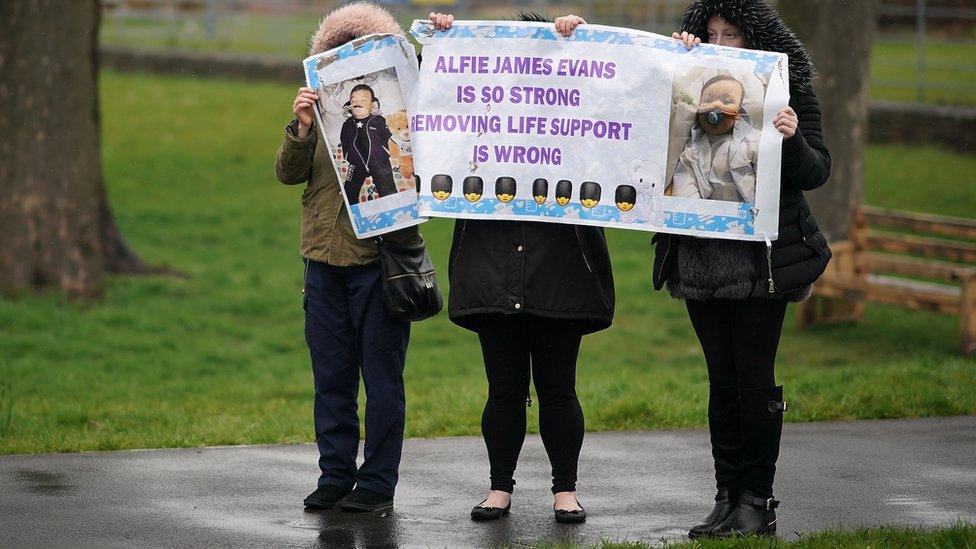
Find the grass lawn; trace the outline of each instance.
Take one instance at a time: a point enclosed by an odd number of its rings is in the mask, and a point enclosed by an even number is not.
[[[299,189],[275,182],[271,163],[293,100],[292,86],[107,73],[102,76],[105,174],[115,212],[130,243],[149,261],[181,270],[187,276],[109,279],[105,299],[100,303],[66,304],[57,294],[0,301],[0,453],[15,453],[312,441],[310,366],[304,342],[300,291],[302,271],[298,252]],[[793,406],[788,421],[976,414],[976,361],[958,356],[957,318],[871,305],[864,324],[824,326],[799,334],[788,319],[777,370]],[[698,427],[705,423],[706,375],[702,357],[682,304],[649,289],[651,252],[648,234],[611,229],[609,236],[617,286],[617,314],[613,328],[586,338],[580,362],[579,391],[590,430]],[[449,323],[446,313],[414,326],[406,371],[408,395],[407,436],[477,435],[486,389],[477,337]],[[872,146],[867,159],[867,202],[876,205],[972,216],[975,158],[935,150]],[[452,222],[437,219],[422,226],[438,271],[444,274]],[[530,429],[537,429],[535,406],[530,411]]]
[[[829,531],[803,535],[798,541],[784,541],[778,539],[747,537],[731,540],[708,540],[679,543],[668,543],[663,546],[669,549],[776,549],[780,548],[801,549],[835,549],[852,548],[895,549],[910,548],[953,549],[976,549],[976,526],[963,524],[958,524],[950,527],[930,530],[885,527],[868,529]],[[596,546],[597,549],[649,549],[656,546],[641,542],[621,542],[617,543],[608,541]],[[548,544],[536,546],[540,549],[573,549],[573,545]]]

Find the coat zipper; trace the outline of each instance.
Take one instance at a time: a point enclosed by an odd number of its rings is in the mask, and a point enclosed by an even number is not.
[[[771,263],[772,259],[772,244],[767,234],[762,234],[766,247],[766,257],[768,276],[768,293],[772,294],[776,292],[775,283],[773,278],[772,265]]]
[[[309,263],[311,259],[305,257],[305,267],[303,275],[303,284],[301,292],[303,296],[306,294],[307,278],[309,267]],[[318,210],[316,208],[313,212],[313,220],[311,230],[309,236],[310,246],[314,239],[314,232],[318,214]]]
[[[524,304],[526,292],[525,291],[525,246],[527,245],[526,230],[526,223],[521,223],[521,238],[520,243],[517,248],[518,252],[519,278],[519,302]]]
[[[342,211],[346,206],[344,202],[342,191],[339,191],[340,199],[343,203],[337,208],[330,231],[330,237],[327,254],[327,259],[332,259],[332,255],[334,248],[334,242],[336,234],[336,229],[339,217]]]
[[[317,209],[313,209],[313,219],[309,237],[310,252],[314,241],[314,237],[318,214],[319,213]],[[304,297],[306,294],[307,280],[307,276],[309,268],[309,262],[312,259],[306,258],[303,276],[303,284],[301,292],[303,296],[303,306],[304,304]],[[311,188],[314,177],[314,161],[309,168],[309,179],[308,188]]]
[[[667,259],[670,252],[671,247],[674,245],[674,241],[672,235],[664,235],[668,239],[668,243],[663,256],[661,263],[662,267],[667,266]],[[652,287],[656,284],[652,276]]]
[[[355,145],[355,141],[358,140],[359,127],[357,127],[357,133],[353,148],[356,150],[357,154],[364,163],[366,171],[366,175],[369,176],[370,172],[369,162],[371,155],[371,137],[368,130],[369,130],[368,125],[373,117],[374,116],[370,116],[366,121],[364,126],[366,130],[369,149],[367,153],[367,157],[364,159],[361,153]]]
[[[460,234],[458,240],[455,256],[451,264],[451,269],[455,266],[459,260],[461,252],[462,244],[466,227],[467,220],[458,220],[461,224]]]
[[[592,268],[583,243],[582,238],[580,234],[578,225],[574,227],[580,248],[581,255],[584,261],[586,267],[589,272],[594,273]]]

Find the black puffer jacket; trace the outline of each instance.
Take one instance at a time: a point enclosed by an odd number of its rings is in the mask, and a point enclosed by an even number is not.
[[[796,300],[808,296],[808,287],[822,274],[830,258],[830,250],[802,192],[818,188],[826,182],[830,171],[830,157],[822,135],[820,104],[812,90],[813,64],[800,42],[771,7],[762,0],[698,0],[686,11],[683,28],[696,35],[707,35],[707,20],[716,13],[741,29],[748,48],[788,53],[790,61],[791,106],[797,114],[799,122],[796,134],[783,142],[779,223],[779,236],[768,253],[763,243],[702,239],[658,233],[652,240],[656,245],[653,279],[655,289],[661,289],[666,282],[669,290],[675,298],[703,300],[713,299],[784,298]]]
[[[478,332],[481,320],[494,315],[524,315],[580,321],[585,334],[608,328],[612,322],[615,300],[613,275],[604,233],[601,228],[540,222],[457,220],[455,226],[449,262],[450,293],[449,298],[449,316],[457,325]]]

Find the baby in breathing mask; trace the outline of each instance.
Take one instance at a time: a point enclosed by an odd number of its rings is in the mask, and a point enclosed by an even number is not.
[[[674,196],[749,203],[755,205],[756,171],[759,144],[761,133],[741,118],[743,101],[745,93],[744,86],[732,76],[719,75],[706,82],[701,93],[696,121],[691,130],[691,138],[680,156],[671,183]]]

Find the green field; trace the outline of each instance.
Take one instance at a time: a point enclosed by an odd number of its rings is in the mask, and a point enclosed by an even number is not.
[[[918,67],[918,51],[914,42],[877,42],[872,55],[870,98],[876,100],[899,101],[920,101],[936,104],[955,104],[976,105],[976,42],[970,41],[961,43],[933,42],[926,45],[923,52],[924,64],[922,69]],[[920,92],[914,86],[918,85],[919,75],[926,88]]]
[[[108,17],[102,22],[101,39],[103,44],[129,47],[152,48],[168,48],[282,56],[300,59],[307,55],[307,39],[317,26],[319,15],[311,12],[304,14],[223,14],[212,38],[206,34],[201,16],[178,18],[170,21],[133,18],[127,19]],[[924,47],[924,69],[918,69],[918,50],[909,32],[906,39],[876,41],[872,56],[870,99],[894,101],[922,101],[927,103],[976,105],[976,42],[968,38],[954,43],[941,40],[936,36]],[[469,19],[497,19],[511,17],[515,8],[484,6],[476,12],[460,14]],[[414,18],[424,18],[431,8],[399,7],[398,15],[402,26],[407,27]],[[556,14],[576,10],[552,5],[549,12]],[[919,72],[927,88],[921,93],[916,89]],[[653,32],[670,34],[671,28],[647,28]],[[644,28],[638,17],[630,27]],[[600,22],[602,18],[594,13],[590,22]]]
[[[310,366],[304,342],[300,289],[302,272],[298,251],[299,188],[277,184],[272,171],[273,157],[294,96],[290,86],[108,73],[102,76],[105,174],[115,213],[128,240],[149,262],[177,269],[186,277],[111,278],[102,303],[66,303],[58,294],[0,300],[0,453],[15,453],[312,441]],[[779,375],[792,405],[789,421],[976,414],[976,361],[958,356],[957,318],[871,305],[863,325],[824,326],[799,334],[789,319],[780,352]],[[647,233],[608,230],[617,284],[617,314],[613,328],[585,338],[579,370],[579,392],[590,430],[696,427],[705,424],[706,372],[682,304],[649,289],[651,251]],[[477,338],[440,316],[414,325],[406,372],[408,395],[407,436],[478,434],[486,388]],[[976,158],[929,149],[872,146],[867,159],[866,198],[870,204],[973,216],[972,174],[976,172]],[[444,273],[452,223],[438,219],[421,226],[439,272]],[[530,429],[537,429],[535,406],[530,411]]]

